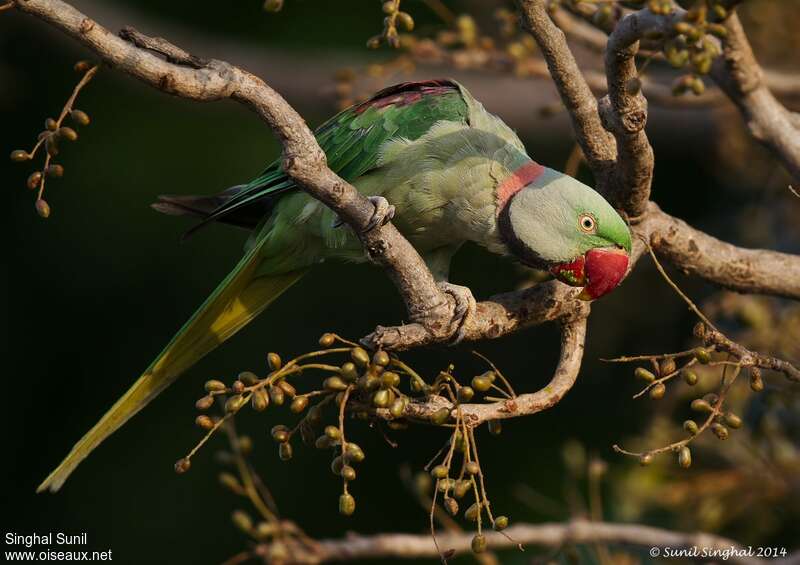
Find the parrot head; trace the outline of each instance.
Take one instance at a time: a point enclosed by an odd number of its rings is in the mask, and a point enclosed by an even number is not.
[[[631,235],[627,224],[606,200],[597,192],[573,178],[531,162],[515,172],[497,188],[499,232],[507,247],[522,263],[535,268],[546,269],[559,280],[569,285],[583,287],[583,291],[578,297],[587,300],[597,299],[617,287],[627,273],[631,248]]]

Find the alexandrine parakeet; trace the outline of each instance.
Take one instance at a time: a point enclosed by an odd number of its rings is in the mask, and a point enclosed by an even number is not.
[[[469,240],[495,253],[512,256],[523,264],[548,271],[566,284],[584,287],[582,296],[593,300],[618,286],[627,269],[632,237],[625,222],[597,192],[573,178],[533,162],[515,133],[474,99],[463,86],[447,79],[396,85],[379,92],[368,101],[346,109],[319,127],[315,136],[327,155],[329,167],[376,203],[376,222],[389,218],[421,254],[438,280],[446,282],[451,256]],[[76,445],[63,461],[38,488],[57,491],[75,468],[94,448],[148,403],[193,364],[249,322],[315,264],[329,259],[364,261],[366,257],[354,232],[339,223],[333,211],[300,190],[282,171],[280,161],[275,161],[252,181],[210,197],[163,197],[153,207],[165,213],[193,215],[232,224],[252,230],[242,259],[128,391]]]

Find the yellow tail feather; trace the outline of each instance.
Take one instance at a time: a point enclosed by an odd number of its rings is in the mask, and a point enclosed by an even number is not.
[[[95,448],[180,376],[187,369],[254,318],[282,293],[305,274],[306,268],[281,275],[257,276],[262,259],[259,253],[260,245],[256,245],[254,249],[250,250],[235,268],[178,333],[146,371],[100,420],[72,449],[69,454],[61,463],[37,488],[37,492],[48,490],[56,493],[75,469]]]

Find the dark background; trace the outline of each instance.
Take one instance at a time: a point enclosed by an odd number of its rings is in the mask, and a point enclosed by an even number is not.
[[[78,105],[93,117],[78,143],[62,151],[66,177],[47,184],[52,217],[44,222],[33,210],[33,195],[24,187],[30,167],[0,159],[7,231],[3,275],[3,458],[0,503],[4,533],[88,532],[90,550],[112,549],[117,563],[218,563],[246,545],[227,517],[241,503],[218,487],[212,446],[196,457],[191,472],[177,477],[171,467],[197,440],[193,404],[208,377],[230,379],[242,369],[263,370],[267,350],[290,356],[312,349],[323,330],[355,338],[404,317],[401,304],[383,273],[368,266],[323,265],[296,285],[254,323],[208,357],[97,450],[56,495],[35,495],[33,490],[76,441],[127,387],[238,259],[245,233],[217,225],[180,245],[185,221],[156,214],[147,207],[159,193],[210,193],[250,178],[278,153],[275,141],[257,117],[232,102],[200,104],[170,97],[105,68],[79,97]],[[613,455],[609,445],[636,434],[649,417],[651,400],[630,400],[637,388],[627,370],[599,363],[598,357],[684,348],[693,320],[645,259],[621,289],[594,305],[585,362],[578,384],[554,410],[508,423],[499,439],[480,431],[481,453],[495,510],[521,522],[563,519],[529,506],[514,494],[523,483],[556,500],[563,500],[562,445],[572,437],[609,462],[611,477],[636,471],[636,462]],[[197,54],[225,59],[254,71],[280,90],[313,127],[336,110],[329,88],[334,71],[343,64],[362,64],[388,55],[366,53],[364,40],[379,30],[381,13],[375,1],[321,2],[289,0],[281,15],[264,14],[256,0],[221,3],[83,0],[75,4],[112,30],[129,23],[151,35],[164,35]],[[712,111],[654,111],[649,128],[657,157],[654,197],[665,210],[734,243],[798,251],[796,232],[785,230],[785,218],[800,212],[797,202],[786,197],[783,173],[759,150],[742,141],[738,116],[728,106]],[[341,536],[344,532],[423,531],[428,520],[398,479],[400,464],[422,467],[446,436],[421,427],[393,435],[400,445],[394,450],[365,425],[353,424],[350,433],[368,452],[354,489],[359,511],[347,520],[337,514],[338,481],[329,472],[327,455],[300,447],[293,461],[281,464],[266,431],[288,413],[270,410],[265,417],[243,417],[239,427],[255,439],[257,468],[275,494],[283,516],[297,521],[312,537]],[[88,54],[38,20],[13,12],[0,14],[0,154],[31,145],[46,116],[57,114],[76,80],[71,64]],[[534,159],[561,169],[573,144],[565,118],[538,118],[536,105],[555,100],[550,83],[463,72],[456,75],[491,110],[517,129]],[[546,325],[491,342],[411,353],[405,358],[428,375],[452,362],[467,376],[484,369],[468,352],[475,347],[498,364],[521,391],[544,385],[557,357],[557,329]],[[452,281],[470,285],[478,298],[513,287],[521,278],[513,266],[476,248],[466,248],[455,260]],[[800,538],[796,527],[776,528],[767,539],[747,539],[747,531],[721,532],[749,541],[786,545]],[[419,1],[408,3],[423,30],[436,22]],[[714,290],[700,282],[679,279],[693,296],[701,298]],[[648,523],[681,528],[681,519],[657,515]],[[609,494],[605,517],[618,520],[617,500]],[[416,71],[419,78],[453,74],[436,68]],[[507,553],[502,562],[521,562],[531,557]]]

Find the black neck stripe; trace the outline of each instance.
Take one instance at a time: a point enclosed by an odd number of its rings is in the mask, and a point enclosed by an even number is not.
[[[498,230],[502,240],[512,253],[518,259],[523,263],[533,268],[547,270],[550,265],[537,252],[532,249],[519,238],[513,228],[510,216],[510,211],[511,205],[519,192],[508,200],[498,215]]]

